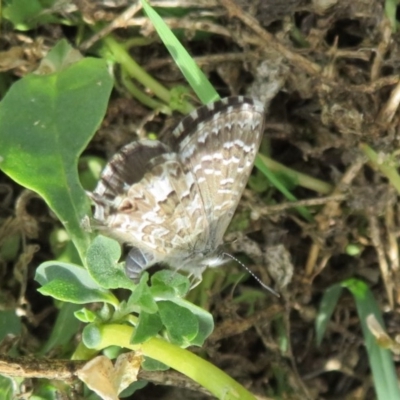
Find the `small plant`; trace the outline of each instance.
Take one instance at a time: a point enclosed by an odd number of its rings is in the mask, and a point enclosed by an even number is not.
[[[255,399],[248,391],[211,364],[184,349],[189,346],[201,346],[214,329],[212,314],[183,299],[191,287],[188,278],[169,270],[159,271],[150,277],[145,272],[137,285],[127,278],[120,261],[121,249],[119,243],[82,229],[91,212],[89,201],[84,189],[81,185],[77,167],[79,158],[102,121],[113,83],[104,60],[80,57],[65,41],[61,41],[48,54],[37,74],[27,75],[11,87],[0,106],[0,168],[18,183],[40,194],[64,226],[73,244],[67,254],[63,253],[58,260],[44,262],[37,269],[35,279],[41,286],[39,292],[62,302],[60,306],[61,310],[52,336],[42,351],[43,355],[57,346],[64,345],[76,334],[78,327],[73,318],[85,323],[81,343],[73,353],[72,360],[89,360],[101,352],[116,346],[120,349],[112,357],[120,356],[119,360],[126,359],[125,350],[135,350],[134,362],[110,366],[101,356],[82,368],[80,364],[75,373],[101,397],[107,398],[107,387],[112,387],[114,397],[134,381],[141,365],[150,370],[161,370],[171,367],[190,377],[219,398],[230,399]],[[219,97],[203,74],[169,30],[165,31],[159,16],[144,1],[143,6],[160,28],[167,45],[179,50],[180,58],[179,65],[190,65],[188,81],[204,103]],[[172,95],[164,109],[170,107],[187,111],[191,109],[190,104]],[[117,58],[123,49],[111,37],[104,39],[108,49]],[[128,291],[127,301],[119,301],[112,289],[124,289]],[[102,380],[92,379],[103,366],[108,372]],[[80,305],[101,303],[100,310]],[[136,374],[130,369],[136,364]],[[68,329],[59,329],[69,324]],[[25,112],[14,113],[17,109]]]

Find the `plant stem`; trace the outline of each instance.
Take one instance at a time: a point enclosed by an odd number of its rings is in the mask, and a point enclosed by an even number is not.
[[[332,185],[323,181],[309,176],[296,171],[285,166],[261,154],[258,154],[257,158],[260,158],[260,161],[272,172],[284,174],[288,176],[292,181],[297,183],[298,185],[315,191],[322,194],[327,194],[331,193],[333,189]],[[258,166],[257,161],[256,162],[256,166]]]
[[[115,345],[130,349],[136,351],[141,351],[144,355],[159,361],[171,367],[192,379],[208,390],[219,399],[230,400],[256,400],[256,398],[242,386],[222,371],[207,361],[188,351],[165,341],[159,338],[152,338],[139,345],[133,345],[129,343],[133,332],[133,328],[126,325],[116,325],[99,325],[99,339],[96,345],[96,350],[100,350],[110,346]]]
[[[384,175],[385,175],[398,192],[400,193],[400,177],[397,171],[395,164],[390,162],[387,156],[385,160],[381,160],[379,156],[371,147],[366,144],[360,144],[361,149],[368,158],[373,166],[375,168],[380,171]]]

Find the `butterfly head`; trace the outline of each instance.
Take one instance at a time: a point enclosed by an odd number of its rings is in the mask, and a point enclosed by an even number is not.
[[[203,271],[207,268],[214,268],[220,266],[230,260],[223,256],[224,255],[222,247],[218,247],[218,248],[210,250],[194,251],[187,257],[183,261],[179,269],[194,273],[193,271],[196,271],[195,275],[199,271]]]

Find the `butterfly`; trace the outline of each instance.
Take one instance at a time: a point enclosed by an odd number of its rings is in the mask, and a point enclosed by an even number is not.
[[[143,271],[157,263],[167,264],[176,269],[182,270],[201,280],[202,273],[208,267],[215,267],[227,262],[221,249],[225,232],[233,216],[249,177],[263,136],[265,110],[263,103],[248,97],[236,96],[223,99],[197,109],[182,119],[165,143],[155,140],[141,140],[130,143],[115,154],[106,166],[94,191],[90,195],[94,205],[94,218],[104,233],[131,247],[126,260],[126,274],[136,282]]]

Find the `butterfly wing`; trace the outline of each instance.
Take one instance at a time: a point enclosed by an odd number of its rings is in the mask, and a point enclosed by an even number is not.
[[[143,140],[129,144],[114,156],[103,171],[99,184],[91,195],[95,205],[94,219],[100,222],[99,228],[119,241],[133,246],[128,259],[127,268],[128,275],[135,278],[140,271],[158,262],[168,262],[169,255],[178,252],[184,258],[190,250],[195,236],[207,229],[207,225],[200,196],[196,189],[192,174],[185,169],[178,157],[168,146],[157,141]]]
[[[249,177],[262,139],[265,113],[263,104],[251,98],[238,96],[224,99],[198,109],[182,120],[172,134],[171,146],[179,156],[181,161],[194,175],[203,204],[209,227],[205,241],[207,249],[214,249],[222,243],[223,236],[232,218]]]

